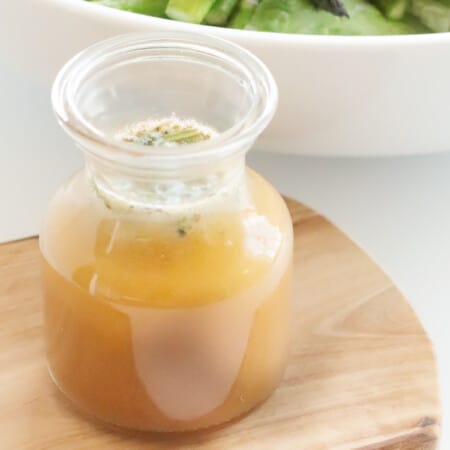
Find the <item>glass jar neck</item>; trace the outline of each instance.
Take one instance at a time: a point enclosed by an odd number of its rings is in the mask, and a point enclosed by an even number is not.
[[[191,166],[185,166],[181,168],[149,168],[127,167],[107,160],[103,160],[91,154],[86,153],[86,169],[89,182],[108,208],[114,210],[177,210],[208,207],[219,204],[223,207],[227,203],[235,208],[245,202],[246,195],[245,174],[245,150],[229,156],[217,161],[198,161]]]
[[[88,176],[94,188],[107,205],[126,208],[163,209],[209,204],[222,197],[233,198],[229,193],[238,191],[244,180],[245,154],[273,117],[277,101],[277,91],[274,79],[262,62],[245,50],[231,43],[204,35],[187,33],[161,34],[153,33],[120,36],[96,44],[77,55],[59,72],[52,91],[53,106],[59,122],[86,154]],[[149,120],[158,121],[173,117],[182,121],[192,121],[214,131],[213,137],[183,145],[167,146],[158,141],[144,144],[117,137],[117,131]]]

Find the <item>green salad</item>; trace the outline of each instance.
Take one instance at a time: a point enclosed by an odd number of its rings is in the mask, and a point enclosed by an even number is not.
[[[332,35],[377,35],[410,34],[433,32],[450,32],[450,0],[86,0],[106,6],[147,15],[187,22],[240,29],[303,34]]]

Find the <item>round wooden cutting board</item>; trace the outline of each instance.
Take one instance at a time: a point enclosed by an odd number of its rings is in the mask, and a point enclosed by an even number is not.
[[[116,450],[157,449],[248,450],[428,450],[437,448],[440,416],[435,359],[430,342],[411,308],[389,279],[357,246],[325,219],[299,204],[288,199],[295,227],[295,302],[292,352],[283,383],[269,400],[246,417],[225,426],[195,433],[178,435],[122,432],[86,420],[71,408],[57,391],[47,375],[42,334],[38,247],[36,238],[0,245],[0,450]]]

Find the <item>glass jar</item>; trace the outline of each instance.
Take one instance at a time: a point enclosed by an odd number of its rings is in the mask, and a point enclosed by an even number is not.
[[[221,423],[243,414],[267,398],[280,382],[286,361],[289,333],[292,245],[292,228],[289,213],[280,195],[266,180],[245,166],[245,154],[275,113],[277,89],[268,69],[250,53],[228,42],[197,34],[140,34],[119,37],[99,43],[76,55],[58,74],[51,97],[59,123],[83,151],[86,165],[57,192],[49,207],[40,238],[43,266],[47,352],[50,374],[60,390],[87,414],[117,425],[139,429],[169,431],[196,429]],[[114,138],[116,129],[148,117],[190,117],[217,130],[217,136],[202,142],[171,147],[139,145]]]

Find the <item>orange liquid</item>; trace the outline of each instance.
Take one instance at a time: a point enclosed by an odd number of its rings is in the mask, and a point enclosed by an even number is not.
[[[199,212],[175,220],[142,214],[109,211],[87,186],[83,176],[76,177],[54,200],[41,239],[44,262],[45,314],[49,368],[60,389],[83,410],[105,421],[132,428],[173,431],[201,428],[220,423],[244,413],[265,399],[277,386],[282,376],[287,354],[290,305],[290,279],[292,236],[290,218],[281,197],[261,178],[249,171],[248,186],[251,201],[245,209]]]

